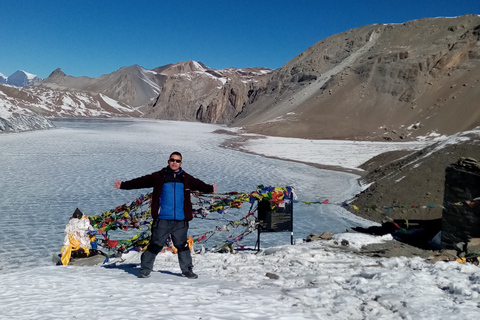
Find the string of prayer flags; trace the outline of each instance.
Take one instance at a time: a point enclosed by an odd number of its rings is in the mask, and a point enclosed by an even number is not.
[[[196,206],[193,217],[204,219],[225,221],[224,224],[210,231],[202,233],[193,237],[193,242],[205,242],[219,232],[227,232],[231,233],[224,243],[216,246],[218,250],[233,250],[233,244],[243,247],[237,244],[244,239],[247,235],[257,230],[258,223],[255,217],[255,210],[251,210],[257,201],[268,200],[273,208],[281,206],[285,199],[291,199],[295,203],[301,202],[307,205],[339,205],[346,209],[361,210],[396,210],[442,208],[446,206],[462,206],[467,205],[471,207],[480,206],[480,198],[441,205],[391,205],[387,206],[369,205],[357,206],[346,202],[338,203],[333,203],[326,199],[319,201],[298,201],[293,187],[288,186],[282,187],[267,187],[260,185],[257,190],[250,193],[233,192],[222,194],[214,194],[206,195],[194,194],[197,200],[192,203]],[[94,230],[91,235],[100,234],[104,237],[97,240],[98,245],[104,248],[117,253],[133,250],[144,250],[148,244],[152,220],[150,215],[151,193],[141,196],[133,201],[116,207],[97,216],[88,217]],[[234,221],[228,221],[226,214],[229,209],[240,209],[244,203],[250,203],[251,207],[246,216]],[[142,231],[129,239],[111,239],[109,232],[115,230],[126,231],[130,229],[138,229]],[[233,235],[241,227],[246,228],[239,234]],[[220,217],[211,215],[211,213],[219,213]]]

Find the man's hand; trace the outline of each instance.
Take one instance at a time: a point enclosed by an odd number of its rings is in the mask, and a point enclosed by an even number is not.
[[[115,183],[114,182],[113,186],[115,189],[120,189],[120,188],[122,181],[121,181],[117,179]]]

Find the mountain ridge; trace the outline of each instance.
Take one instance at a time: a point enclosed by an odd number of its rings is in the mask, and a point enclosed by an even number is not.
[[[475,14],[452,18],[427,18],[396,24],[364,26],[333,35],[316,43],[276,70],[263,68],[227,69],[212,69],[199,62],[191,60],[163,66],[150,70],[137,65],[129,66],[96,78],[67,76],[59,68],[41,82],[22,88],[19,97],[41,95],[35,102],[23,103],[45,116],[134,116],[161,119],[219,123],[242,127],[248,132],[270,135],[315,139],[342,139],[404,141],[432,135],[450,135],[480,126],[480,112],[474,103],[480,92],[480,41],[480,17]],[[75,112],[74,108],[95,109],[101,104],[100,94],[116,101],[132,112]],[[71,96],[82,95],[75,104],[69,104],[71,111],[61,107],[63,99],[49,100],[48,96],[57,97],[66,92]],[[44,107],[41,103],[60,106]]]

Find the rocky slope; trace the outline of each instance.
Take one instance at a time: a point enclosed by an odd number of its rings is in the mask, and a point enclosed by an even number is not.
[[[0,120],[4,125],[0,128],[0,132],[7,131],[5,128],[10,128],[8,131],[21,131],[44,128],[41,126],[35,125],[30,128],[27,127],[28,122],[18,119],[21,115],[26,116],[34,116],[35,119],[41,119],[41,123],[50,123],[44,117],[110,117],[141,116],[142,112],[137,109],[125,104],[112,99],[102,94],[98,94],[74,91],[64,91],[52,90],[37,86],[29,86],[21,88],[5,85],[0,85]],[[20,127],[14,124],[19,121],[25,124]]]
[[[480,112],[477,101],[480,91],[480,16],[469,15],[455,18],[422,19],[395,25],[369,25],[334,35],[317,43],[272,73],[271,79],[266,86],[256,93],[258,99],[246,107],[240,116],[235,119],[233,125],[246,127],[249,131],[271,135],[326,139],[405,140],[436,133],[448,135],[473,128],[480,124]]]
[[[211,69],[200,63],[192,61],[187,62],[156,69],[154,70],[166,75],[167,79],[159,95],[149,109],[146,116],[161,119],[196,121],[212,123],[227,123],[241,112],[245,106],[252,102],[258,89],[266,84],[270,70],[266,68],[254,68],[238,69],[232,68],[220,70]]]
[[[360,181],[369,187],[355,197],[351,203],[360,209],[356,210],[350,207],[351,212],[373,221],[381,222],[386,220],[386,217],[403,220],[431,220],[441,218],[444,202],[445,171],[448,166],[457,162],[461,158],[472,158],[480,161],[480,131],[471,131],[454,135],[443,141],[434,144],[422,150],[411,153],[398,151],[382,154],[370,160],[360,167],[368,172]],[[480,195],[472,195],[472,199],[476,197]],[[469,199],[457,199],[460,200],[471,200]]]
[[[69,92],[73,91],[94,94],[101,94],[132,107],[137,107],[145,105],[157,97],[166,78],[161,74],[143,68],[137,65],[124,67],[110,74],[104,75],[97,78],[79,77],[68,76],[59,69],[57,69],[47,78],[42,81],[37,87],[45,88],[57,91]]]
[[[5,133],[12,132],[20,132],[25,131],[36,130],[49,129],[54,127],[53,123],[49,120],[44,117],[37,114],[33,112],[26,110],[21,110],[20,112],[16,113],[11,117],[0,117],[0,133],[5,132]]]

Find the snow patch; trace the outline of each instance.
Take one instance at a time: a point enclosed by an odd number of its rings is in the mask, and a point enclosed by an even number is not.
[[[127,112],[131,112],[132,110],[129,108],[123,106],[117,101],[109,97],[102,94],[100,94],[100,97],[108,104],[114,108],[121,111]]]

